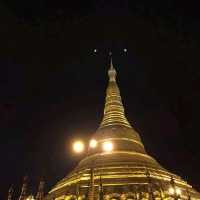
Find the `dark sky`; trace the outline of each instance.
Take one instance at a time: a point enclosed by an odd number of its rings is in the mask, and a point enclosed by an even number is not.
[[[19,194],[23,176],[29,175],[29,191],[34,193],[41,178],[46,180],[46,192],[60,179],[64,177],[77,163],[80,158],[75,157],[70,150],[70,141],[77,137],[89,138],[98,126],[102,116],[106,84],[107,84],[108,54],[109,49],[113,51],[113,61],[118,73],[118,80],[125,106],[128,119],[140,134],[145,145],[147,152],[158,160],[164,167],[181,176],[195,187],[200,189],[200,162],[199,139],[200,129],[199,125],[200,101],[200,61],[199,57],[200,27],[198,12],[198,6],[193,4],[173,3],[177,1],[154,1],[102,0],[80,1],[74,0],[70,3],[65,0],[56,1],[38,0],[5,0],[0,3],[0,130],[1,137],[0,144],[1,163],[0,168],[0,198],[6,198],[8,187],[13,184],[15,191],[15,197]],[[94,48],[98,48],[98,54],[93,53]],[[123,53],[123,48],[128,48],[128,53]]]

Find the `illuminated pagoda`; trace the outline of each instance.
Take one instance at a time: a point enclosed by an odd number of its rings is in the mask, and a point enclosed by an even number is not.
[[[110,68],[108,71],[109,80],[106,92],[104,115],[100,125],[92,137],[87,151],[87,155],[81,160],[75,169],[53,187],[45,198],[45,200],[69,200],[73,199],[106,200],[115,200],[150,199],[154,200],[175,199],[175,200],[182,199],[200,199],[200,194],[190,185],[180,177],[170,172],[164,168],[152,157],[146,153],[144,146],[139,135],[130,124],[125,115],[119,88],[116,81],[116,76],[117,74],[111,59]]]

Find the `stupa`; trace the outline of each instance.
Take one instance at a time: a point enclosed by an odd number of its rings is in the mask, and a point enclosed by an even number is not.
[[[79,163],[75,169],[53,187],[45,198],[45,200],[67,200],[76,199],[80,200],[84,199],[95,200],[110,200],[121,199],[119,200],[144,199],[155,199],[159,200],[170,199],[200,199],[200,194],[190,185],[180,177],[163,168],[154,158],[147,154],[143,144],[139,135],[126,118],[119,89],[116,80],[117,73],[113,65],[111,57],[110,69],[109,67],[108,74],[109,80],[106,92],[104,115],[99,127],[93,135],[91,139],[96,142],[95,148],[89,147],[87,154]],[[107,144],[107,150],[103,151],[102,147],[106,147]]]

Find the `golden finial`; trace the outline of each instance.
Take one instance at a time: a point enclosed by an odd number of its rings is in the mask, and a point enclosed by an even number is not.
[[[110,67],[108,71],[109,81],[112,81],[110,82],[114,81],[115,82],[116,81],[116,77],[117,73],[114,67],[113,68],[112,56],[112,52],[109,52],[110,60]]]

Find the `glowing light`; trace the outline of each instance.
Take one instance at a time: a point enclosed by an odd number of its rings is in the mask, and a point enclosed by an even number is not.
[[[169,194],[173,195],[174,193],[174,188],[170,187],[172,188],[169,188]]]
[[[76,141],[75,143],[74,141],[73,148],[74,152],[79,153],[83,152],[85,147],[83,142],[81,141]]]
[[[181,195],[181,189],[180,188],[176,188],[176,193],[177,195]]]
[[[33,196],[31,194],[30,196],[25,199],[27,200],[35,200]]]
[[[97,144],[97,141],[95,139],[91,139],[89,145],[91,148],[96,148]]]
[[[127,50],[128,49],[124,48],[124,52],[127,52]]]
[[[105,142],[104,142],[102,147],[104,151],[107,151],[108,152],[113,150],[113,146],[112,142],[107,141]]]
[[[97,49],[94,49],[94,53],[97,53]]]

